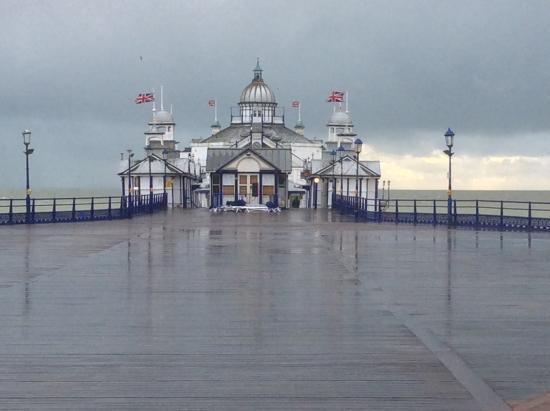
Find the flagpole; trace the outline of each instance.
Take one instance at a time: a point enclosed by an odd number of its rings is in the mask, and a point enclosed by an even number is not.
[[[298,107],[298,121],[301,122],[301,102],[299,102]]]
[[[156,99],[155,95],[156,93],[154,88],[152,89],[153,95],[153,104],[152,111],[155,112],[156,112]]]
[[[161,103],[161,108],[160,108],[162,112],[164,110],[163,101],[163,85],[161,85],[161,100],[160,105]]]
[[[214,122],[217,123],[218,119],[217,118],[217,99],[214,99],[215,116],[215,118]]]
[[[349,107],[348,103],[349,99],[349,93],[347,90],[345,93],[345,97],[346,113],[350,112],[349,111]]]

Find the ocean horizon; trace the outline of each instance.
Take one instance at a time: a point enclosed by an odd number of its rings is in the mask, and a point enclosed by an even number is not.
[[[545,202],[550,202],[550,190],[453,190],[453,198],[457,200],[489,200]],[[93,187],[89,188],[38,188],[33,190],[31,197],[36,198],[91,197],[97,197],[120,196],[121,192],[120,187],[108,187],[100,188]],[[447,190],[435,190],[413,189],[409,190],[401,189],[391,189],[390,194],[390,199],[417,200],[443,200],[447,199]],[[25,195],[25,189],[0,189],[0,199],[22,199]],[[380,198],[388,198],[388,191],[380,189],[379,194]]]

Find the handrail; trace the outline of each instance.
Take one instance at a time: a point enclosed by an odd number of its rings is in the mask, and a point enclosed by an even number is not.
[[[332,199],[333,208],[345,213],[354,214],[357,219],[371,221],[420,224],[445,224],[451,226],[471,226],[479,228],[497,228],[503,230],[527,230],[550,231],[550,202],[521,201],[515,200],[454,200],[449,204],[447,200],[431,199],[403,199],[395,198],[390,200],[380,199],[362,199],[357,203],[355,196],[345,196],[334,194]]]
[[[106,220],[130,218],[134,216],[163,210],[167,208],[167,195],[163,193],[141,195],[123,196],[101,196],[38,198],[32,198],[28,208],[26,199],[0,199],[0,225],[17,224],[50,223]]]

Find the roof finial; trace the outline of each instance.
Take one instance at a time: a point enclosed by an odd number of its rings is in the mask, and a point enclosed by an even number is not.
[[[259,63],[259,57],[257,57],[257,62],[256,66],[253,71],[254,73],[254,80],[261,80],[262,78],[262,70]]]
[[[170,104],[170,114],[173,114],[173,104]]]

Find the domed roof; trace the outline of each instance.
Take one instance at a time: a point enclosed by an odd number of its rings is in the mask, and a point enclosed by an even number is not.
[[[271,89],[262,81],[253,80],[243,91],[240,98],[240,103],[276,103],[275,97]]]
[[[165,110],[157,110],[159,111],[154,111],[152,116],[151,123],[162,124],[173,124],[174,122],[173,116],[169,111]]]
[[[341,109],[334,111],[331,116],[329,121],[329,125],[337,125],[350,126],[352,125],[352,121],[351,116],[348,112],[343,111]]]
[[[259,65],[259,60],[254,70],[254,77],[252,81],[243,91],[240,98],[240,103],[267,103],[276,104],[276,100],[274,94],[268,85],[264,83],[262,76],[262,71],[263,71]]]

